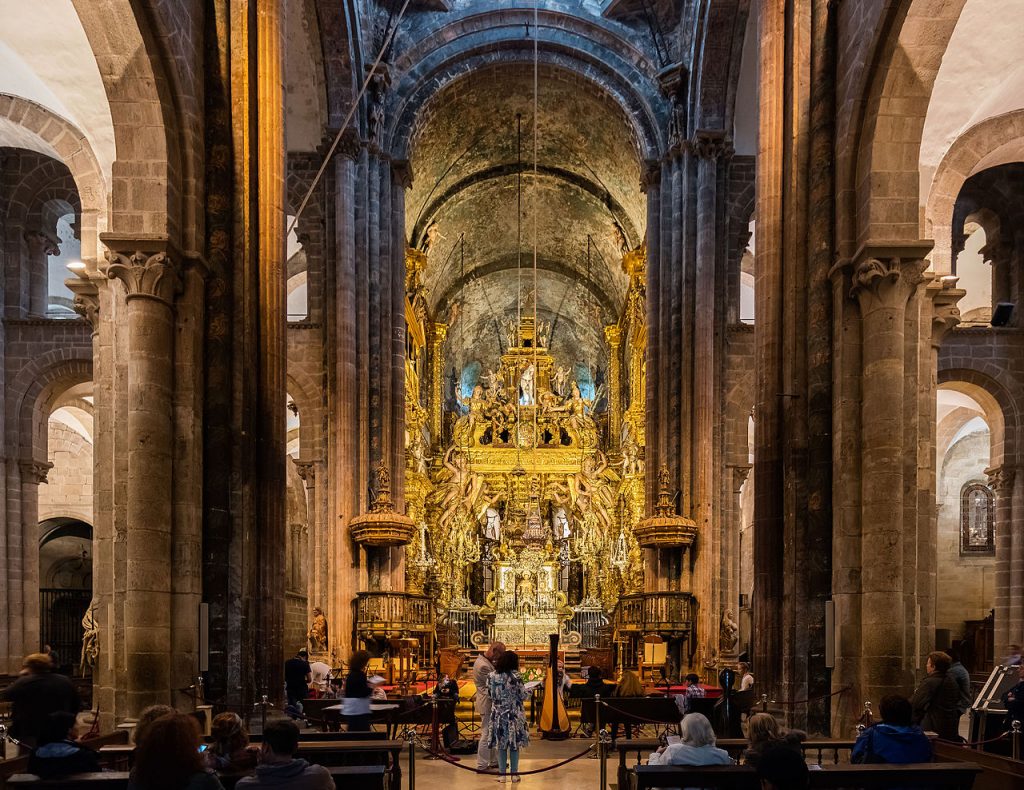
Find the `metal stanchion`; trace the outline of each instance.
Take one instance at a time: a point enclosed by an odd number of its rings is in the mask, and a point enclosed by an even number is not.
[[[205,704],[205,698],[204,679],[200,674],[196,679],[196,704]]]
[[[761,711],[767,714],[768,710],[769,698],[767,694],[761,694]]]
[[[416,737],[415,728],[406,725],[404,732],[404,736],[408,744],[408,771],[409,783],[408,790],[415,790],[415,739]],[[400,790],[399,787],[394,790]]]
[[[605,747],[605,741],[601,724],[601,694],[596,694],[594,698],[595,702],[595,733],[599,762],[599,790],[606,790],[607,786],[607,773]]]
[[[1022,726],[1020,721],[1014,720],[1011,725],[1011,738],[1012,758],[1015,760],[1021,760],[1021,744]]]

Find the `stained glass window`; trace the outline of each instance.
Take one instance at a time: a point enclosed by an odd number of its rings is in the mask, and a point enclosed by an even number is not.
[[[969,482],[961,489],[961,554],[994,553],[994,494],[987,484],[979,482]]]

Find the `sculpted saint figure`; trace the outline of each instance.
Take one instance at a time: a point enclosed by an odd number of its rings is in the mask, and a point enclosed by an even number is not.
[[[738,634],[739,628],[735,620],[731,610],[725,610],[722,616],[720,627],[720,635],[719,644],[720,650],[724,653],[732,651],[736,647],[739,638]]]
[[[99,645],[98,641],[99,631],[94,617],[95,599],[93,599],[90,604],[82,619],[83,636],[80,663],[80,670],[83,676],[87,668],[94,668],[99,655]]]
[[[566,388],[571,371],[568,367],[563,366],[559,366],[554,374],[552,378],[552,388],[554,392],[563,397],[567,394]]]
[[[314,607],[312,622],[307,634],[311,653],[323,653],[327,652],[328,640],[328,625],[327,620],[323,611],[320,607]]]

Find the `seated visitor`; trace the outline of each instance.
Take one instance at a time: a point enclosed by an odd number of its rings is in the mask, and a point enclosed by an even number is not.
[[[156,704],[143,709],[139,716],[132,733],[132,740],[137,746],[144,737],[150,725],[158,719],[169,714],[173,714],[177,712],[174,708],[168,705]]]
[[[911,703],[904,697],[897,695],[883,697],[880,704],[881,722],[865,729],[857,739],[851,754],[851,763],[880,763],[901,764],[931,762],[933,752],[932,743],[922,730],[912,723],[913,713]]]
[[[457,679],[444,675],[434,688],[434,698],[452,700],[457,707],[459,700],[459,687]],[[447,751],[459,738],[458,721],[452,716],[451,720],[445,725],[441,733],[444,747]]]
[[[603,678],[603,673],[599,666],[590,666],[587,670],[587,679],[584,684],[585,696],[594,696],[598,694],[605,695],[605,684]]]
[[[714,731],[710,722],[704,715],[697,713],[685,715],[680,724],[681,735],[680,742],[661,747],[648,758],[648,765],[687,765],[691,766],[714,765],[732,765],[733,761],[725,750],[717,748]]]
[[[171,713],[158,718],[146,727],[137,742],[134,762],[128,785],[128,790],[222,790],[222,786],[216,775],[207,769],[204,759],[200,751],[200,733],[198,724],[192,716],[176,713]]]
[[[645,697],[643,684],[636,673],[630,670],[624,670],[620,679],[612,694],[615,697]],[[634,728],[634,725],[627,724],[624,726],[626,738],[631,740]],[[618,734],[618,723],[612,724],[612,738],[615,739]],[[592,734],[592,726],[588,724],[589,734]]]
[[[700,684],[700,679],[698,675],[691,673],[685,676],[686,686],[683,694],[674,695],[675,702],[680,711],[681,716],[691,712],[690,700],[694,698],[706,698],[706,691]]]
[[[315,661],[310,663],[311,683],[311,691],[315,698],[326,696],[329,689],[330,683],[332,676],[332,669],[328,664],[322,661]]]
[[[65,711],[58,711],[50,714],[41,731],[36,748],[29,758],[28,773],[37,775],[42,779],[56,779],[72,774],[97,772],[101,770],[96,753],[78,744],[69,737],[76,720],[75,715]]]
[[[34,747],[51,713],[61,711],[77,714],[80,709],[79,697],[70,680],[65,676],[54,672],[51,660],[45,653],[34,653],[25,657],[19,678],[0,692],[0,702],[12,703],[10,736],[28,747]]]
[[[765,751],[758,763],[756,771],[762,790],[805,790],[809,787],[810,781],[809,770],[803,757],[798,753],[784,746],[776,746]]]
[[[249,734],[242,719],[236,713],[226,712],[214,717],[211,727],[212,742],[205,753],[210,767],[218,771],[237,773],[250,770],[257,764],[257,752],[250,748]]]
[[[953,676],[949,674],[952,659],[945,653],[936,651],[929,654],[926,665],[928,675],[918,686],[911,699],[914,723],[920,725],[923,730],[936,732],[941,739],[952,741],[959,741],[958,725],[959,721],[958,707],[960,699],[960,690]]]
[[[309,764],[306,760],[294,758],[298,748],[300,731],[296,723],[288,718],[267,722],[259,754],[259,763],[253,776],[241,778],[235,786],[240,790],[247,788],[286,788],[290,790],[334,790],[335,784],[328,770],[322,766]]]
[[[777,747],[789,748],[802,755],[800,743],[807,738],[804,732],[796,730],[786,730],[780,727],[774,716],[768,713],[762,712],[752,715],[748,720],[748,746],[743,753],[742,760],[744,764],[756,766],[763,755],[767,750]]]

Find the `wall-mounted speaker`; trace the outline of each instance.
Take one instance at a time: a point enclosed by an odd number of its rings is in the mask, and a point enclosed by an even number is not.
[[[991,326],[998,327],[1006,326],[1011,320],[1016,303],[1004,302],[999,302],[994,309],[991,320]]]

